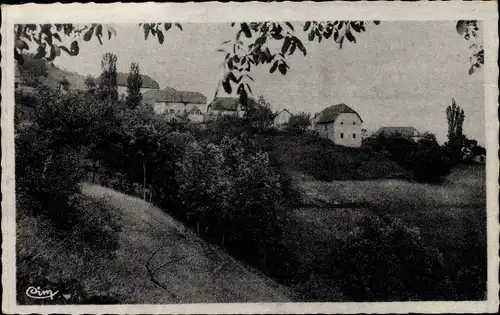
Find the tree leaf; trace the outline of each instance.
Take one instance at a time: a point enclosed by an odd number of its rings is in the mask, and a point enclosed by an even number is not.
[[[251,94],[253,94],[252,90],[249,84],[247,83],[246,85],[248,90],[250,93]]]
[[[172,26],[172,23],[164,23],[164,27],[165,31],[169,31]]]
[[[281,50],[282,54],[285,54],[288,50],[290,47],[291,42],[291,38],[290,37],[286,37],[285,39]]]
[[[59,34],[58,33],[54,33],[52,34],[54,38],[56,38],[59,42],[63,42],[62,41]]]
[[[36,59],[40,59],[44,57],[45,57],[46,54],[45,47],[44,45],[40,45],[39,47],[38,45],[37,52],[34,57]]]
[[[294,31],[294,29],[291,23],[289,22],[285,22],[286,25],[293,31]]]
[[[17,61],[19,65],[23,65],[24,63],[24,59],[22,55],[23,54],[18,53],[17,50],[14,49],[14,57],[16,61]]]
[[[307,53],[306,50],[306,49],[303,44],[298,38],[296,41],[297,46],[301,52],[302,52],[305,57]]]
[[[29,49],[29,47],[27,43],[24,41],[19,39],[17,40],[16,41],[16,48],[22,51],[22,50]]]
[[[247,24],[245,23],[241,23],[241,29],[247,38],[250,38],[252,35],[250,30]]]
[[[232,81],[236,83],[238,83],[238,81],[235,75],[233,74],[235,73],[229,72],[228,74],[228,78]]]
[[[94,27],[92,27],[84,34],[83,39],[85,41],[90,41],[90,40],[92,37],[94,31]]]
[[[285,75],[287,71],[285,63],[280,63],[282,64],[279,64],[278,68],[281,74],[284,75]]]
[[[310,28],[311,24],[311,23],[310,21],[306,21],[304,25],[303,30],[306,31]]]
[[[466,21],[462,20],[459,20],[456,25],[456,29],[459,35],[464,35],[468,26],[468,23]]]
[[[74,56],[78,55],[79,51],[79,46],[77,41],[76,40],[72,42],[70,46],[70,50],[72,55]]]
[[[163,44],[164,40],[164,36],[162,31],[160,30],[158,30],[158,35],[157,33],[159,43],[162,44]]]
[[[67,54],[71,55],[71,53],[69,49],[67,47],[63,46],[59,46],[59,47],[63,52],[64,50]]]
[[[379,25],[380,23],[380,21],[374,21],[372,22],[376,25]]]
[[[60,56],[61,52],[61,49],[57,46],[53,45],[55,46],[51,46],[51,55],[52,59],[55,59],[56,56]]]
[[[356,42],[355,38],[352,34],[350,30],[348,29],[345,34],[347,39],[351,42],[355,42],[354,43]]]
[[[150,29],[150,28],[148,24],[144,24],[143,26],[145,39],[146,41],[149,35]]]
[[[229,81],[227,79],[223,81],[222,80],[222,85],[224,89],[224,90],[227,94],[231,94],[232,93],[232,89]]]
[[[274,72],[278,66],[278,60],[276,60],[270,69],[270,73],[274,73]]]
[[[181,30],[182,32],[183,29],[181,25],[182,24],[176,23],[175,22],[175,26]]]
[[[313,41],[315,36],[314,32],[310,32],[308,36],[308,40],[311,41]]]

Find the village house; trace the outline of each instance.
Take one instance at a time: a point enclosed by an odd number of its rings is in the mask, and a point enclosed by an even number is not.
[[[157,90],[160,88],[158,83],[153,79],[147,75],[141,74],[142,86],[140,90],[143,94],[149,91]],[[127,95],[127,82],[128,74],[124,73],[117,73],[117,81],[118,93],[119,97],[123,97]],[[101,75],[96,80],[96,84],[99,85],[101,80]]]
[[[418,140],[422,137],[422,135],[416,128],[412,127],[380,127],[374,134],[374,136],[395,137],[400,137],[417,141]]]
[[[274,127],[279,130],[283,129],[289,121],[292,116],[292,114],[286,109],[282,109],[274,118]]]
[[[209,119],[224,116],[235,116],[241,118],[244,116],[245,112],[242,107],[238,98],[228,97],[216,97],[207,107],[207,115]]]
[[[183,91],[178,91],[170,87],[166,87],[165,89],[159,90],[152,90],[144,93],[143,98],[144,102],[152,106],[155,113],[159,115],[164,115],[171,118],[185,117],[191,121],[196,122],[204,122],[204,113],[207,100],[205,96],[199,92]]]
[[[314,116],[313,123],[314,132],[320,137],[328,139],[335,143],[335,144],[350,147],[360,147],[362,142],[362,127],[363,121],[358,113],[348,106],[344,104],[338,104],[326,108]]]

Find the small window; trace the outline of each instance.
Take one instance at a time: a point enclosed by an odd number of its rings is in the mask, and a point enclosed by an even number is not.
[[[344,133],[340,133],[340,138],[344,138]]]
[[[354,132],[353,137],[354,138],[356,138],[356,134]]]

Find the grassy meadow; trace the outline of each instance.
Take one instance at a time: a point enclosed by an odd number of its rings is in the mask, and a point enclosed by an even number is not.
[[[323,182],[304,175],[296,175],[295,180],[303,198],[304,207],[290,210],[288,222],[288,246],[297,248],[296,252],[304,266],[311,266],[329,258],[320,256],[329,251],[332,240],[344,239],[357,228],[362,220],[368,217],[387,216],[400,219],[410,228],[416,228],[425,244],[437,248],[443,255],[443,262],[454,286],[454,300],[484,299],[486,276],[486,196],[485,166],[472,165],[455,168],[441,185],[422,184],[403,180],[387,179],[376,180]],[[340,297],[338,292],[330,290],[321,297],[327,299]]]

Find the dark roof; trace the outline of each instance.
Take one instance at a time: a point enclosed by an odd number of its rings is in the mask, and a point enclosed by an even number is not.
[[[338,116],[343,113],[352,113],[357,114],[361,121],[363,121],[358,113],[348,106],[342,103],[343,104],[339,104],[328,107],[324,109],[319,113],[318,113],[316,117],[318,117],[316,123],[327,123],[335,121]]]
[[[179,92],[182,102],[189,103],[202,104],[206,104],[207,100],[207,98],[202,94],[198,92],[186,91],[179,91]]]
[[[147,75],[141,74],[142,84],[142,88],[157,89],[159,89],[159,84],[153,79]],[[124,73],[117,73],[117,85],[120,86],[127,86],[127,82],[128,74]],[[100,82],[101,76],[100,76],[96,79],[96,83],[99,84]]]
[[[281,112],[285,111],[289,113],[291,115],[293,115],[291,112],[286,109],[284,109],[280,111],[275,115],[278,116]]]
[[[413,137],[415,134],[420,135],[420,133],[416,128],[412,127],[380,127],[375,133],[375,135],[393,136],[397,136],[398,135],[404,137]]]
[[[187,103],[202,104],[206,104],[207,100],[205,96],[199,92],[185,91],[178,91],[173,88],[167,87],[162,90],[156,90],[148,91],[143,95],[143,99],[147,102],[163,101],[164,102]]]
[[[236,111],[237,108],[240,103],[239,98],[231,97],[217,97],[206,107],[212,109],[210,110],[229,111]],[[256,105],[256,102],[250,98],[248,99],[249,103],[252,102]]]

